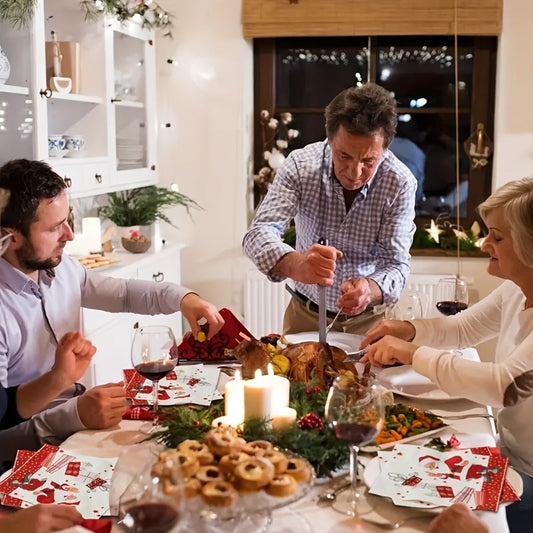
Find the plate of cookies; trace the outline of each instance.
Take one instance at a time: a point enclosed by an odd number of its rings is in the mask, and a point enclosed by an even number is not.
[[[227,426],[218,426],[207,433],[203,441],[193,440],[185,440],[174,449],[165,450],[159,454],[158,460],[152,468],[152,475],[163,479],[163,490],[170,494],[176,489],[172,485],[172,473],[168,471],[168,465],[180,464],[188,510],[199,516],[207,516],[211,519],[229,520],[255,512],[272,510],[293,503],[307,494],[314,484],[315,476],[314,469],[308,461],[286,450],[279,449],[269,442],[262,440],[247,442],[239,436],[234,428]]]
[[[107,257],[101,254],[92,254],[87,256],[78,258],[78,261],[86,268],[90,270],[94,269],[108,266],[114,264],[118,262],[118,260]]]

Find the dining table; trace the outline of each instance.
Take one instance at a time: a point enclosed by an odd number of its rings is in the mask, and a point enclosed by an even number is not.
[[[395,525],[394,530],[407,533],[427,531],[432,520],[442,508],[430,509],[416,509],[396,506],[387,498],[366,494],[366,507],[362,512],[357,523],[350,517],[335,510],[335,504],[320,497],[326,490],[348,485],[347,467],[326,478],[316,479],[311,489],[298,500],[286,506],[274,509],[270,514],[259,508],[257,514],[261,519],[240,520],[234,523],[214,523],[200,527],[184,523],[178,531],[204,531],[210,533],[230,531],[234,533],[257,531],[267,531],[271,533],[317,533],[359,531],[374,533]],[[83,430],[69,437],[61,446],[65,450],[95,457],[118,457],[111,485],[110,496],[110,512],[114,522],[112,532],[117,533],[122,531],[116,523],[119,497],[133,478],[139,475],[140,469],[157,460],[157,455],[165,446],[153,439],[148,439],[142,429],[147,421],[131,420],[122,420],[118,426],[103,430]],[[496,430],[490,407],[461,398],[442,398],[426,394],[405,397],[394,393],[394,401],[439,414],[447,425],[438,435],[444,442],[454,434],[459,440],[461,447],[495,446],[497,442]],[[476,515],[487,525],[491,533],[504,533],[508,532],[504,505],[500,505],[496,512],[484,511],[475,511]],[[364,468],[376,453],[360,453],[360,464]],[[422,434],[415,442],[422,445],[430,439]],[[80,533],[85,530],[79,527],[71,528],[68,533]],[[221,391],[227,378],[221,372]],[[476,350],[468,356],[474,358],[478,355]],[[384,524],[380,526],[372,522]]]

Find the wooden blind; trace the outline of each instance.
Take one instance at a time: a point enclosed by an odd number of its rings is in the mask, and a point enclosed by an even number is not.
[[[307,36],[439,35],[453,35],[455,31],[455,16],[454,0],[242,0],[242,14],[243,34],[245,38]],[[502,10],[503,0],[457,0],[457,33],[461,35],[483,36],[500,35],[502,27]]]

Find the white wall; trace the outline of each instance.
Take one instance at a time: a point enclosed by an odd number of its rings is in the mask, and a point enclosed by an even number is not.
[[[159,38],[157,43],[159,60],[160,122],[171,122],[174,127],[160,132],[160,178],[165,183],[177,181],[183,191],[196,199],[206,208],[205,212],[194,215],[195,222],[191,223],[180,213],[180,240],[189,245],[184,254],[183,275],[184,282],[218,305],[228,307],[237,313],[242,313],[242,261],[240,242],[246,229],[250,206],[253,96],[253,59],[251,43],[241,38],[241,0],[165,0],[161,4],[174,14],[175,27],[173,39]],[[520,0],[505,0],[503,26],[499,49],[496,103],[496,123],[494,163],[494,187],[499,186],[510,180],[533,173],[533,57],[530,52],[533,42],[530,23],[533,18],[533,3]],[[491,291],[500,281],[486,275],[486,259],[467,259],[462,262],[462,274],[473,279],[480,297]],[[419,273],[448,273],[457,271],[456,259],[440,258],[413,258],[412,270]],[[167,56],[179,60],[179,66],[172,67],[165,63]]]

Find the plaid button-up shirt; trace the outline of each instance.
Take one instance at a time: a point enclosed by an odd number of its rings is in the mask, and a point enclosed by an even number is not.
[[[327,309],[337,311],[336,302],[340,295],[340,286],[343,281],[356,277],[365,277],[374,280],[382,290],[384,303],[391,303],[398,299],[409,272],[410,259],[409,250],[414,232],[415,201],[416,181],[410,170],[387,149],[371,180],[365,184],[347,212],[342,187],[333,174],[331,152],[327,141],[310,144],[302,149],[293,151],[278,170],[265,198],[259,206],[251,227],[243,239],[244,250],[260,270],[273,281],[284,281],[282,277],[270,275],[270,271],[284,255],[295,250],[281,241],[281,235],[293,218],[296,226],[296,251],[304,252],[321,237],[327,238],[328,244],[342,251],[343,257],[338,260],[334,283],[327,291]],[[318,302],[318,285],[296,282],[296,289],[314,302]]]

